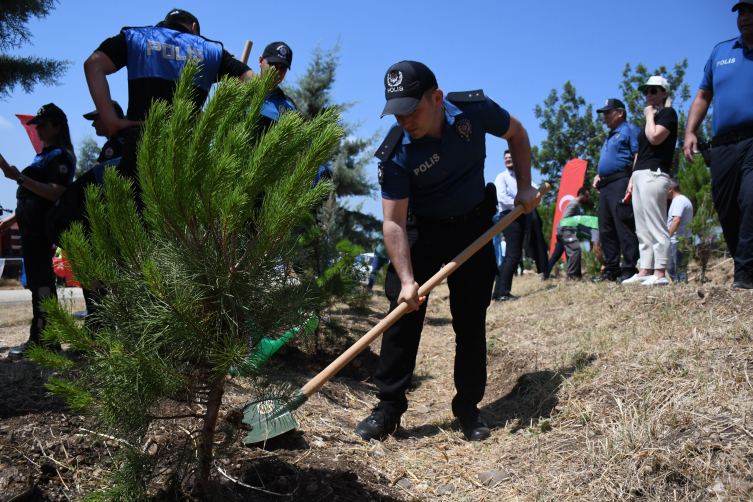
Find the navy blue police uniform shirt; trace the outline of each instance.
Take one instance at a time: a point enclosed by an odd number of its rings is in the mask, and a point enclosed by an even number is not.
[[[736,130],[753,127],[753,50],[749,50],[742,41],[742,37],[719,43],[713,50],[706,64],[700,88],[713,91],[714,95],[714,106],[712,120],[712,132],[713,136],[723,135]]]
[[[486,133],[501,137],[508,132],[510,121],[510,114],[480,91],[472,91],[480,93],[480,99],[472,102],[450,102],[451,94],[444,100],[445,120],[441,138],[429,138],[413,139],[402,129],[402,137],[390,156],[380,165],[381,197],[392,200],[409,199],[409,207],[417,215],[440,219],[445,219],[466,214],[483,201],[485,196],[484,164],[486,156]]]
[[[75,170],[75,162],[63,149],[53,146],[43,148],[31,164],[20,172],[28,178],[43,183],[60,185],[66,187],[73,182]],[[32,233],[44,235],[44,228],[47,212],[51,209],[55,202],[44,198],[23,186],[19,186],[17,190],[17,216],[26,230]]]
[[[261,109],[262,116],[270,120],[275,122],[279,120],[280,115],[287,111],[293,110],[294,111],[297,109],[293,101],[279,88],[267,95]]]
[[[128,70],[129,99],[127,117],[131,120],[143,120],[153,100],[162,99],[171,102],[182,69],[189,57],[200,63],[201,68],[195,82],[195,102],[198,110],[203,105],[213,84],[225,76],[239,77],[249,70],[248,66],[225,51],[221,44],[193,34],[181,24],[172,22],[160,22],[156,26],[136,28],[123,28],[120,34],[103,42],[97,50],[103,52],[113,62],[117,69],[127,66]]]
[[[600,159],[598,165],[598,175],[602,178],[622,172],[631,170],[635,159],[635,153],[639,152],[638,136],[640,132],[640,128],[627,122],[624,122],[613,131],[610,131],[609,136],[602,146]]]
[[[122,143],[120,139],[113,136],[109,139],[105,143],[101,150],[100,154],[97,160],[97,163],[101,163],[117,158],[122,157],[123,152]]]

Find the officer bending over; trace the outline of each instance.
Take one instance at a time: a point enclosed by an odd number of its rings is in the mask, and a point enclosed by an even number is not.
[[[735,263],[733,288],[753,289],[753,85],[753,64],[753,0],[743,0],[733,6],[732,11],[738,11],[737,23],[741,36],[718,44],[707,61],[699,91],[691,106],[686,126],[684,148],[685,157],[692,162],[693,152],[697,152],[698,140],[695,133],[703,121],[713,98],[715,106],[712,121],[713,138],[711,143],[710,164],[713,202],[721,224],[725,239]]]
[[[411,381],[427,306],[427,297],[418,297],[419,284],[425,282],[471,243],[491,227],[496,208],[495,189],[484,189],[485,142],[487,133],[507,140],[514,159],[519,190],[515,201],[529,212],[535,208],[536,190],[530,186],[530,146],[527,133],[520,122],[479,90],[444,95],[430,69],[418,62],[404,61],[392,66],[386,73],[384,83],[387,102],[382,115],[394,114],[397,122],[377,151],[384,215],[383,234],[390,259],[385,288],[392,310],[405,301],[411,310],[384,333],[378,367],[374,377],[380,401],[369,416],[357,426],[356,432],[362,439],[381,438],[395,431],[407,406],[405,392]],[[485,319],[496,269],[494,250],[491,241],[448,277],[453,328],[456,334],[455,381],[457,393],[452,402],[452,411],[459,420],[466,438],[473,441],[488,438],[491,430],[482,422],[477,405],[483,398],[486,382],[486,356]]]

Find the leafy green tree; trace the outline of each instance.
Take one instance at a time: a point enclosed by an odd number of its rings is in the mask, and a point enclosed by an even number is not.
[[[539,121],[539,125],[547,134],[547,138],[538,146],[532,147],[532,166],[541,172],[542,180],[557,186],[560,182],[562,171],[566,163],[575,158],[581,158],[588,162],[589,170],[586,176],[586,185],[593,178],[600,154],[600,150],[607,132],[603,122],[596,117],[592,104],[588,104],[583,97],[578,95],[575,87],[567,80],[560,95],[554,88],[541,106],[537,104],[534,109],[534,114]],[[545,200],[550,201],[555,200],[558,193],[554,190],[547,195]]]
[[[17,84],[21,85],[25,92],[30,93],[36,84],[57,85],[60,77],[64,75],[71,62],[33,56],[22,57],[9,55],[7,51],[19,48],[25,44],[31,44],[31,33],[26,26],[32,18],[46,18],[54,8],[55,0],[4,0],[0,5],[0,99],[7,99]]]
[[[227,79],[217,87],[197,120],[191,96],[197,65],[186,65],[172,104],[157,100],[148,113],[138,155],[138,176],[145,210],[137,212],[133,185],[110,168],[105,173],[105,188],[90,186],[85,197],[91,230],[87,235],[78,223],[61,239],[76,280],[85,285],[98,281],[108,293],[97,300],[96,323],[80,326],[55,300],[44,304],[50,323],[42,337],[67,344],[84,354],[82,362],[76,364],[63,355],[37,348],[29,354],[33,360],[62,370],[76,368],[75,378],[51,378],[49,387],[53,393],[65,397],[76,413],[89,413],[101,420],[100,427],[127,442],[110,491],[99,498],[111,500],[143,500],[159,460],[139,448],[148,429],[165,420],[187,420],[190,437],[164,450],[173,469],[167,484],[175,489],[193,471],[193,494],[204,496],[218,440],[221,448],[238,437],[231,424],[217,425],[229,368],[241,366],[247,356],[254,354],[262,339],[278,337],[293,326],[300,326],[320,302],[314,287],[281,271],[290,251],[290,231],[325,198],[333,188],[330,182],[312,184],[319,166],[330,158],[342,135],[337,108],[328,108],[308,123],[295,113],[286,113],[253,144],[263,100],[273,85],[274,71],[247,83]],[[271,398],[288,399],[291,391],[284,386],[257,388],[256,404]],[[249,380],[250,384],[263,385],[263,366]]]
[[[96,164],[100,152],[100,148],[95,138],[90,135],[86,135],[79,143],[79,149],[77,159],[77,166],[75,174],[76,179],[88,171]]]

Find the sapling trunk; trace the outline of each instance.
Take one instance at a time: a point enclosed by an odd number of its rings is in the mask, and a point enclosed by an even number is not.
[[[205,495],[211,472],[211,468],[213,459],[213,450],[215,433],[220,410],[224,393],[225,374],[214,379],[208,395],[207,408],[206,412],[204,416],[200,439],[198,445],[198,453],[199,465],[197,469],[197,480],[193,487],[192,494],[199,496]]]

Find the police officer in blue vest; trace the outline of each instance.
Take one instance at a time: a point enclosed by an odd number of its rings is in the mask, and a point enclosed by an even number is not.
[[[125,176],[136,176],[136,147],[140,132],[140,127],[153,101],[160,100],[171,102],[181,70],[190,58],[200,63],[201,67],[195,91],[195,102],[197,111],[201,109],[212,85],[226,75],[247,80],[253,76],[253,72],[243,63],[233,57],[218,43],[200,36],[200,25],[196,17],[185,11],[176,9],[169,12],[163,21],[154,26],[133,28],[123,28],[117,36],[105,40],[83,65],[91,95],[102,120],[112,135],[120,132],[123,142],[123,155],[118,171]],[[113,107],[106,76],[116,72],[127,66],[129,94],[128,110],[125,118],[119,118]]]
[[[41,301],[46,297],[56,297],[56,288],[52,262],[52,243],[45,231],[45,220],[47,213],[73,179],[76,163],[66,116],[60,108],[51,103],[40,108],[36,115],[27,125],[36,125],[37,134],[44,147],[31,164],[20,172],[16,167],[9,164],[0,156],[0,167],[6,177],[18,183],[16,213],[0,222],[0,232],[17,223],[21,237],[22,252],[28,288],[31,292],[33,313],[29,341],[9,351],[9,358],[21,359],[28,348],[40,341],[40,334],[46,324],[41,308]]]
[[[623,202],[638,150],[638,135],[641,129],[626,121],[627,115],[624,103],[617,99],[607,99],[605,105],[596,112],[602,114],[605,122],[610,131],[602,147],[598,168],[598,173],[594,179],[593,186],[600,194],[598,214],[599,233],[605,262],[605,267],[601,276],[593,279],[595,283],[610,281],[615,282],[627,279],[637,273],[639,250],[632,205]]]
[[[719,217],[725,239],[735,263],[733,288],[753,289],[753,0],[742,0],[733,5],[732,11],[738,13],[737,23],[741,36],[718,44],[713,50],[706,64],[699,91],[691,106],[686,127],[684,147],[685,157],[692,162],[694,153],[698,151],[698,140],[696,133],[706,115],[712,100],[714,105],[710,159],[711,182],[714,205]]]
[[[122,142],[117,135],[112,135],[100,117],[99,112],[96,110],[83,115],[84,118],[92,121],[92,126],[95,130],[96,135],[107,139],[101,150],[99,157],[98,155],[97,163],[105,162],[122,157]],[[113,100],[112,104],[116,114],[119,119],[123,119],[124,115],[123,111],[119,104]]]
[[[496,210],[496,191],[492,185],[485,188],[484,173],[487,134],[506,139],[514,160],[518,186],[516,204],[522,204],[528,213],[535,208],[536,190],[531,186],[530,171],[531,156],[528,134],[519,121],[480,90],[443,94],[431,69],[418,62],[404,61],[391,66],[384,77],[386,104],[382,116],[392,114],[397,121],[377,151],[384,215],[383,234],[390,259],[385,288],[392,310],[405,301],[411,310],[384,333],[378,367],[374,379],[379,391],[379,402],[370,415],[357,426],[355,433],[364,439],[381,438],[395,431],[407,407],[406,390],[410,384],[427,307],[427,297],[418,298],[418,288],[490,227]],[[490,241],[448,278],[453,327],[456,334],[455,381],[457,393],[452,402],[452,411],[459,420],[466,438],[472,441],[483,440],[491,434],[481,418],[477,405],[483,398],[486,382],[486,356],[485,317],[497,268],[493,246]]]

